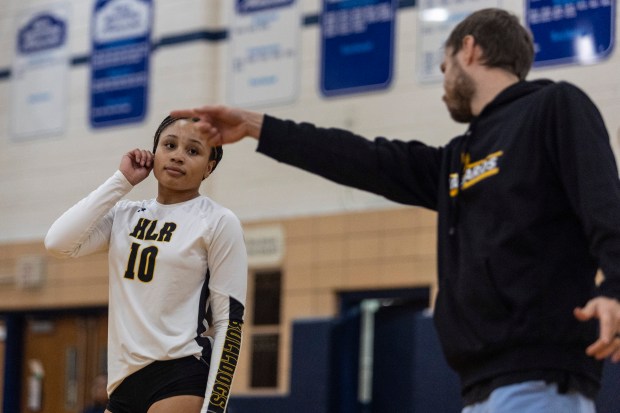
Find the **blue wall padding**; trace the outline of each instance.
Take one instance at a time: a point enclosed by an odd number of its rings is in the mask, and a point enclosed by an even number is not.
[[[330,377],[329,386],[331,391],[327,411],[331,413],[359,413],[357,404],[358,384],[359,348],[360,326],[360,313],[358,308],[347,311],[345,315],[338,318],[333,322],[330,341],[331,347]]]
[[[290,394],[285,396],[232,396],[229,404],[228,413],[328,413],[329,401],[331,361],[330,342],[334,320],[328,319],[319,319],[317,320],[301,320],[293,322],[292,335],[292,352],[290,386]]]
[[[4,379],[4,393],[3,407],[2,411],[5,413],[16,413],[20,412],[22,372],[24,344],[23,333],[25,323],[22,314],[9,314],[4,317],[6,331],[5,354]]]
[[[327,413],[328,403],[332,386],[330,386],[331,357],[330,338],[334,320],[321,320],[303,320],[294,322],[292,342],[293,346],[291,370],[291,379],[290,398],[291,413]]]
[[[386,412],[415,413],[413,385],[414,371],[411,369],[420,350],[415,347],[414,331],[415,313],[412,309],[401,306],[393,306],[389,307],[381,307],[375,315],[375,328],[373,378],[373,398],[371,412]]]
[[[596,404],[598,413],[620,413],[620,364],[618,363],[612,364],[611,362],[607,361],[604,366],[601,390],[597,399]]]
[[[232,396],[229,402],[228,408],[226,413],[280,413],[289,412],[289,401],[288,397],[276,396]]]
[[[413,325],[414,335],[415,358],[410,369],[413,373],[413,383],[412,387],[416,413],[438,412],[447,413],[460,413],[462,409],[460,394],[460,384],[457,375],[449,368],[441,350],[437,335],[431,318],[420,313],[416,313]]]

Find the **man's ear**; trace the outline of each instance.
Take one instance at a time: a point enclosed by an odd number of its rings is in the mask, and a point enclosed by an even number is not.
[[[482,58],[482,50],[478,44],[476,43],[475,39],[472,35],[468,35],[463,38],[461,47],[464,63],[469,65]]]

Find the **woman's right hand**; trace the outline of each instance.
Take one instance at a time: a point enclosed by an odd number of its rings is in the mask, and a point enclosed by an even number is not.
[[[122,158],[119,169],[130,183],[134,186],[146,179],[153,167],[154,159],[154,155],[150,151],[137,148],[126,153]]]

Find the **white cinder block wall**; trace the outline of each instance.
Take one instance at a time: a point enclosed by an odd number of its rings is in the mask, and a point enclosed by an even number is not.
[[[11,79],[4,77],[0,82],[0,244],[42,239],[55,218],[114,172],[123,153],[135,147],[151,147],[153,133],[161,119],[173,108],[191,107],[205,103],[226,103],[226,57],[227,41],[198,41],[158,48],[152,55],[148,116],[143,124],[95,130],[90,128],[88,119],[89,67],[84,64],[70,67],[68,113],[64,134],[22,141],[11,140],[9,104],[11,97]],[[443,144],[466,128],[451,121],[441,100],[442,84],[418,84],[415,77],[415,60],[417,25],[417,7],[399,8],[397,23],[395,69],[391,88],[385,91],[327,99],[319,93],[319,25],[301,27],[299,90],[295,101],[285,105],[255,108],[277,116],[329,126],[348,128],[370,138],[380,135],[406,140],[415,139],[436,145]],[[203,192],[234,211],[243,221],[393,207],[393,203],[376,196],[340,186],[291,167],[279,164],[255,152],[256,141],[248,140],[226,148],[223,162],[204,186]],[[620,59],[617,50],[606,61],[590,66],[559,67],[533,70],[529,77],[571,81],[586,91],[599,107],[607,124],[614,150],[618,152],[618,136],[620,127]],[[20,10],[46,4],[69,3],[71,8],[69,43],[71,57],[90,55],[90,23],[93,1],[75,0],[5,0],[0,3],[0,69],[10,69],[14,53],[15,35],[14,18]],[[226,11],[230,0],[155,0],[154,42],[162,37],[202,30],[227,29],[230,16]],[[156,183],[151,176],[129,194],[132,199],[155,197]],[[317,15],[321,7],[321,0],[300,0],[301,15]],[[522,16],[524,6],[522,0],[502,0],[501,5]]]

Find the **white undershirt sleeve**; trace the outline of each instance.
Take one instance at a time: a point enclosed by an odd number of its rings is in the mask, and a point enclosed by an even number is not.
[[[55,221],[49,229],[44,241],[47,249],[52,255],[59,257],[77,257],[108,249],[112,224],[112,209],[118,201],[130,191],[133,187],[119,170],[95,190],[68,210]]]
[[[209,246],[208,261],[210,274],[209,285],[210,294],[209,299],[213,320],[214,340],[204,404],[201,413],[223,413],[226,409],[241,346],[242,327],[247,285],[247,254],[241,225],[238,219],[231,213],[222,217],[217,226]]]

